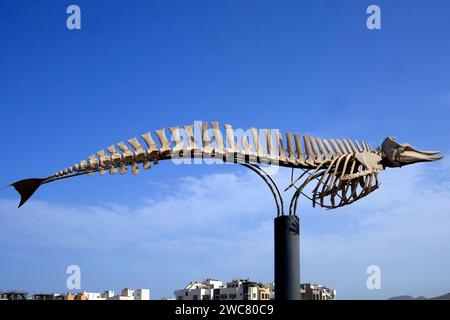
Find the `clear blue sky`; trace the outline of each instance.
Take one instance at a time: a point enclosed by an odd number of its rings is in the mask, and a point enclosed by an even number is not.
[[[239,128],[264,127],[328,137],[362,138],[374,146],[391,134],[420,148],[448,151],[450,104],[450,5],[448,1],[189,1],[0,1],[0,182],[3,186],[22,178],[46,176],[116,142],[162,127],[190,124],[195,120],[219,120]],[[78,263],[83,271],[82,289],[97,290],[125,287],[150,287],[154,298],[166,296],[189,281],[209,277],[248,277],[263,281],[273,281],[271,218],[275,212],[264,188],[246,172],[232,166],[178,166],[165,163],[139,176],[80,177],[43,187],[23,209],[16,210],[17,197],[12,189],[0,190],[0,289],[24,289],[39,291],[65,291],[66,266]],[[329,213],[303,205],[302,242],[302,281],[323,283],[336,288],[341,298],[385,298],[396,294],[435,295],[450,292],[450,265],[448,228],[450,224],[448,161],[433,165],[422,165],[387,174],[381,191],[363,204]],[[380,264],[385,275],[382,290],[369,291],[365,287],[365,268],[371,264]],[[74,3],[81,7],[82,30],[69,31],[66,27],[66,7]],[[378,3],[382,13],[382,29],[373,31],[366,29],[366,7]]]

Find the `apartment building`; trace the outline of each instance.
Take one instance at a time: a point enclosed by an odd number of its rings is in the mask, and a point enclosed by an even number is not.
[[[218,290],[224,285],[221,281],[213,279],[208,279],[204,281],[197,281],[191,282],[183,289],[174,291],[177,300],[213,300],[214,294],[214,290]]]
[[[191,282],[183,289],[173,291],[177,300],[268,300],[273,299],[273,290],[271,289],[271,285],[250,281],[247,279],[237,279],[223,285],[222,281],[211,279],[206,279],[208,280]]]
[[[305,284],[301,284],[300,287],[300,299],[303,300],[336,300],[336,290],[331,289],[326,287],[322,285],[316,284],[307,283]]]

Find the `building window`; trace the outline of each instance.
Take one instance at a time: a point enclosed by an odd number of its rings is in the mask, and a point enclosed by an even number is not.
[[[198,300],[198,295],[193,295],[193,300]]]
[[[183,296],[177,296],[177,300],[183,300]]]

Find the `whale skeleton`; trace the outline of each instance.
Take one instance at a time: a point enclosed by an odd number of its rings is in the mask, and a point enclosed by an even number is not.
[[[171,159],[191,159],[198,158],[219,160],[224,162],[241,164],[258,173],[271,188],[272,193],[280,199],[281,206],[277,212],[283,212],[281,195],[272,178],[260,168],[258,164],[265,164],[304,170],[285,190],[296,188],[289,207],[289,214],[295,214],[299,196],[304,195],[316,205],[329,209],[335,209],[352,203],[364,197],[380,187],[378,173],[389,167],[399,167],[419,162],[435,161],[442,158],[439,151],[419,151],[407,144],[399,144],[394,137],[389,137],[384,140],[380,148],[374,149],[363,141],[344,139],[326,139],[304,135],[285,133],[284,140],[280,130],[251,128],[239,134],[228,124],[223,125],[225,130],[221,131],[218,121],[199,122],[197,126],[169,127],[170,139],[165,128],[154,131],[154,136],[149,132],[122,142],[117,143],[99,151],[80,161],[45,178],[34,178],[21,180],[11,184],[19,193],[21,197],[19,207],[23,205],[41,185],[82,175],[126,173],[131,169],[132,174],[138,174],[141,168],[147,170],[160,161]],[[313,187],[311,195],[305,194],[305,187],[311,183]]]

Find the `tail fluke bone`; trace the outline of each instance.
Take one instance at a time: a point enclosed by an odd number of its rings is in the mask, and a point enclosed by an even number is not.
[[[16,191],[20,194],[21,198],[18,208],[20,208],[34,193],[43,183],[43,182],[48,179],[36,178],[29,178],[31,179],[26,179],[15,182],[10,185],[10,186],[14,187]]]

